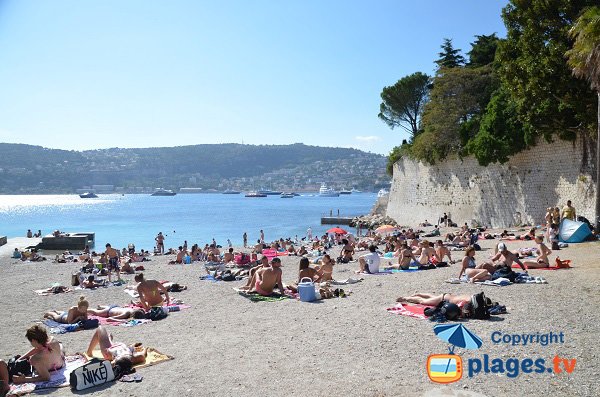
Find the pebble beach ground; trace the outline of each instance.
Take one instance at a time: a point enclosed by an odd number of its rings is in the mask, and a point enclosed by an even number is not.
[[[167,265],[170,256],[151,257],[152,261],[144,263],[146,277],[188,284],[189,290],[172,295],[183,300],[192,308],[171,314],[167,319],[131,328],[109,327],[116,339],[127,343],[140,342],[173,356],[175,360],[139,370],[144,379],[141,383],[114,383],[88,391],[89,395],[166,396],[451,396],[595,396],[600,388],[598,326],[600,319],[598,284],[600,277],[600,242],[573,245],[550,256],[552,262],[557,255],[573,261],[574,269],[553,271],[531,270],[531,275],[544,277],[549,284],[514,285],[498,287],[463,284],[448,284],[443,281],[458,275],[459,265],[427,271],[364,277],[363,282],[343,287],[350,296],[309,303],[292,300],[253,303],[232,290],[244,282],[208,282],[198,279],[204,272],[202,265]],[[549,365],[555,355],[577,360],[572,374],[522,373],[512,379],[503,374],[479,373],[470,378],[466,372],[458,382],[446,386],[429,381],[425,368],[428,354],[446,354],[448,345],[433,335],[433,322],[387,313],[386,308],[394,306],[398,296],[421,292],[475,293],[483,290],[490,298],[507,306],[509,313],[491,321],[474,320],[463,323],[483,339],[483,345],[478,351],[457,349],[465,362],[471,358],[531,359],[544,358]],[[0,299],[3,309],[0,324],[0,357],[5,359],[29,350],[24,331],[50,309],[63,310],[75,304],[81,291],[40,297],[32,291],[47,287],[56,282],[69,286],[71,273],[77,271],[78,263],[59,264],[50,262],[26,263],[0,256]],[[492,343],[490,336],[496,331],[506,334],[564,333],[564,343],[520,346]],[[120,286],[84,292],[91,306],[102,304],[127,304],[130,299]],[[81,331],[57,336],[68,353],[85,351],[93,331]],[[298,257],[283,257],[284,282],[293,282],[297,273]],[[354,278],[358,263],[335,265],[334,279]],[[488,257],[499,240],[484,240],[476,257],[477,263]],[[532,242],[508,241],[509,249],[533,246]],[[73,394],[68,388],[52,390],[51,395],[62,396]],[[453,252],[453,258],[462,259],[462,252]]]

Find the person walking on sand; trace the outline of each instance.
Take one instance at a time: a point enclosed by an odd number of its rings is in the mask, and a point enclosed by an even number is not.
[[[568,200],[566,206],[564,206],[561,212],[561,220],[564,219],[568,219],[574,221],[577,219],[576,216],[576,211],[574,207],[572,205],[571,200]]]
[[[260,233],[260,243],[263,244],[265,243],[265,239],[264,232],[261,228]]]
[[[246,248],[247,246],[247,234],[245,231],[243,234],[243,247]]]
[[[312,241],[313,236],[312,229],[309,225],[309,228],[307,230],[307,237],[309,241]]]
[[[113,271],[116,271],[117,279],[120,279],[119,255],[118,251],[111,247],[111,243],[106,243],[106,249],[105,253],[108,260],[108,278],[111,283],[111,275]]]
[[[161,231],[160,231],[156,237],[155,237],[157,252],[161,254],[161,255],[164,254],[164,240],[165,238]]]

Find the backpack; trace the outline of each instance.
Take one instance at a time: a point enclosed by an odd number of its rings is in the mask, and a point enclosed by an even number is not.
[[[489,307],[489,303],[484,294],[484,292],[480,292],[480,293],[472,295],[471,300],[470,317],[476,319],[490,319]]]
[[[71,275],[71,284],[72,286],[76,286],[80,285],[79,274],[80,273],[76,273]]]
[[[83,390],[106,383],[113,381],[116,378],[110,361],[93,358],[88,362],[72,371],[69,377],[69,382],[72,390]]]
[[[168,309],[161,307],[151,307],[149,312],[146,314],[146,318],[155,321],[161,320],[167,317]]]

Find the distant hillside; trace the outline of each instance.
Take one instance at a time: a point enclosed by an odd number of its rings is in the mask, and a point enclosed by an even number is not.
[[[338,188],[353,188],[372,190],[390,181],[385,174],[386,160],[384,156],[364,152],[354,149],[317,147],[300,144],[286,145],[261,145],[221,144],[155,148],[125,149],[116,148],[78,152],[52,149],[29,145],[0,143],[0,193],[8,194],[31,193],[72,193],[75,189],[97,185],[114,185],[117,192],[144,192],[157,187],[176,189],[187,187],[222,190],[230,188],[242,190],[265,187],[276,189],[291,189],[300,190],[312,188],[319,182],[324,181]]]

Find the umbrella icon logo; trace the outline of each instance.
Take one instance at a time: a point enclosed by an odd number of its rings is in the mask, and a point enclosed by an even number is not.
[[[429,355],[427,362],[427,370],[429,378],[434,382],[439,383],[450,383],[455,382],[461,379],[463,371],[462,357],[454,354],[454,348],[459,347],[469,349],[478,349],[482,344],[482,340],[475,334],[469,330],[463,324],[439,324],[434,327],[434,332],[440,339],[451,344],[448,354]]]

